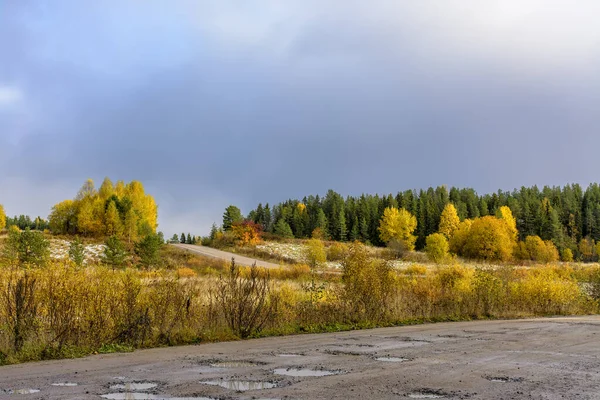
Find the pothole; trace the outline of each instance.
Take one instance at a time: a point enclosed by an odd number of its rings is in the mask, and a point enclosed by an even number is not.
[[[110,389],[116,390],[135,391],[142,391],[152,389],[157,387],[158,385],[156,383],[148,382],[140,382],[136,383],[127,383],[111,385]]]
[[[491,382],[499,383],[518,382],[522,382],[524,378],[515,378],[503,376],[485,376],[483,377]]]
[[[205,381],[199,382],[206,385],[219,386],[231,390],[239,392],[258,390],[271,389],[277,387],[277,384],[272,382],[254,381],[228,380],[221,380],[217,381]]]
[[[406,361],[410,361],[410,359],[409,358],[397,357],[378,357],[374,359],[378,361],[385,362],[398,363]]]
[[[446,398],[446,396],[444,392],[433,390],[421,390],[421,391],[409,393],[407,396],[410,398],[421,399],[435,399]]]
[[[217,362],[213,362],[209,364],[211,367],[220,368],[244,368],[253,367],[261,364],[258,364],[260,363],[249,361],[219,361]]]
[[[342,374],[342,371],[322,370],[315,370],[304,368],[279,368],[274,370],[274,374],[279,375],[291,376],[296,377],[319,377],[335,375]]]
[[[57,383],[52,383],[51,386],[62,387],[74,387],[79,385],[77,383],[69,382],[59,382]]]
[[[27,388],[25,389],[18,389],[11,391],[9,389],[9,394],[17,394],[21,395],[26,394],[31,394],[38,393],[41,391],[38,389],[31,389]]]

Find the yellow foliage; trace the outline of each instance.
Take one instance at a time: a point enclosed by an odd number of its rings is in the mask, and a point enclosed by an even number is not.
[[[516,220],[513,215],[512,212],[508,206],[501,206],[498,212],[498,217],[506,223],[508,227],[510,233],[514,241],[516,241],[518,237],[518,231],[516,225]]]
[[[449,244],[447,238],[443,234],[439,233],[435,233],[430,235],[426,239],[426,244],[425,251],[429,258],[433,261],[437,263],[442,262],[448,258]]]
[[[327,260],[326,253],[324,245],[322,241],[318,239],[310,239],[305,243],[304,254],[304,258],[308,265],[313,269],[321,267]]]
[[[528,259],[539,262],[546,263],[557,261],[559,258],[558,251],[554,245],[551,241],[544,241],[538,236],[528,236],[525,240],[524,244],[527,256]]]
[[[513,233],[509,225],[504,221],[492,216],[486,216],[474,220],[470,228],[462,251],[462,255],[469,258],[496,261],[507,261],[511,259],[515,245]]]
[[[328,248],[327,253],[327,259],[330,261],[339,261],[343,259],[346,255],[349,249],[347,245],[343,243],[337,242],[335,242]]]
[[[447,239],[450,239],[458,228],[460,223],[460,220],[457,211],[455,207],[452,203],[448,203],[445,207],[441,215],[440,220],[439,229],[439,233],[443,234]]]
[[[4,208],[2,204],[0,204],[0,231],[4,229],[6,225],[6,216]]]
[[[573,253],[571,249],[567,248],[565,248],[562,252],[561,256],[561,260],[564,262],[572,262],[573,260]]]
[[[194,277],[197,275],[195,271],[190,268],[186,267],[182,267],[184,268],[178,268],[177,271],[177,276],[180,278],[187,278]]]
[[[380,225],[378,229],[380,233],[380,237],[383,242],[388,244],[393,241],[401,242],[408,250],[414,250],[414,246],[416,239],[413,233],[417,226],[417,220],[410,212],[402,208],[398,209],[394,207],[387,207],[380,221]]]
[[[470,231],[471,226],[473,221],[469,219],[465,219],[465,220],[461,222],[451,238],[449,244],[451,252],[455,254],[462,254],[465,245]]]

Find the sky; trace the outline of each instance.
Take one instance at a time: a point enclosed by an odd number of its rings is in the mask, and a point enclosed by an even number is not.
[[[600,2],[593,0],[376,0],[366,1],[344,0],[203,0],[129,0],[69,1],[0,0],[0,200],[8,214],[48,215],[53,204],[74,196],[86,179],[139,180],[159,204],[159,229],[169,236],[183,231],[204,236],[230,203],[239,206],[245,215],[258,204],[335,190],[344,195],[383,193],[441,185],[471,187],[482,193],[534,185],[560,185],[598,181],[600,138],[600,23]]]

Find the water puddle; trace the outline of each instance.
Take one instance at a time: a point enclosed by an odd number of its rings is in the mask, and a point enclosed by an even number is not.
[[[291,354],[278,354],[278,357],[300,357],[303,355],[299,354],[295,354],[289,353]]]
[[[410,398],[421,399],[432,399],[445,398],[445,396],[443,395],[432,393],[412,393],[408,394],[409,399]]]
[[[274,374],[279,375],[291,376],[296,377],[320,377],[333,375],[337,375],[343,373],[340,371],[318,370],[305,369],[291,368],[279,368],[274,370]]]
[[[257,390],[272,389],[278,386],[274,383],[271,382],[253,381],[227,380],[222,380],[218,381],[205,381],[199,382],[206,385],[219,386],[231,390],[239,392]]]
[[[67,382],[59,382],[57,383],[52,383],[51,386],[62,387],[74,387],[79,385],[77,383]]]
[[[20,394],[18,395],[31,394],[38,393],[41,391],[37,389],[18,389],[13,391],[12,390],[12,394]],[[10,390],[9,393],[11,392]]]
[[[400,362],[409,361],[411,360],[407,358],[397,357],[378,357],[374,360],[385,362],[399,363]]]
[[[210,364],[211,367],[222,368],[244,368],[253,367],[258,365],[258,363],[247,361],[225,361],[221,362],[217,362],[211,363]]]
[[[157,387],[158,385],[156,383],[146,382],[142,382],[138,383],[129,383],[110,385],[110,389],[116,390],[135,391],[142,391],[152,389]]]
[[[514,378],[502,376],[498,377],[492,376],[483,377],[491,382],[499,383],[518,382],[522,382],[524,378]]]
[[[105,399],[116,400],[216,400],[216,399],[205,397],[172,397],[141,393],[114,393],[110,394],[100,396]]]

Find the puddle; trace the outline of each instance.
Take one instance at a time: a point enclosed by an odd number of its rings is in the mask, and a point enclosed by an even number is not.
[[[211,367],[222,368],[242,368],[253,367],[258,365],[258,363],[247,361],[225,361],[221,362],[217,362],[211,363],[210,364]]]
[[[300,357],[303,355],[297,354],[293,354],[289,353],[291,354],[278,354],[278,357]]]
[[[118,400],[216,400],[216,399],[205,397],[172,397],[141,393],[113,393],[99,396],[105,399]]]
[[[21,394],[19,395],[27,394],[31,394],[38,393],[41,391],[37,389],[18,389],[11,392],[14,394]]]
[[[318,370],[305,369],[291,368],[279,368],[274,370],[274,374],[279,375],[291,376],[296,377],[320,377],[333,375],[337,375],[343,373],[340,371]]]
[[[64,387],[74,387],[79,385],[77,383],[67,382],[60,382],[58,383],[52,383],[51,386]]]
[[[227,380],[226,380],[222,380],[218,381],[205,381],[199,382],[206,385],[219,386],[231,390],[239,392],[257,390],[272,389],[278,386],[274,383],[270,382],[256,381]]]
[[[116,390],[135,391],[142,391],[152,389],[157,387],[158,385],[156,383],[146,382],[142,382],[138,383],[129,383],[110,385],[110,389]]]
[[[491,382],[499,383],[516,382],[522,382],[524,378],[514,378],[502,376],[497,377],[491,376],[485,376],[484,378],[490,381]]]
[[[432,399],[445,398],[445,396],[443,395],[432,393],[412,393],[408,394],[409,399],[410,398],[421,399]]]
[[[378,357],[374,360],[385,362],[399,363],[400,362],[409,361],[411,360],[407,358],[397,357]]]

